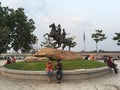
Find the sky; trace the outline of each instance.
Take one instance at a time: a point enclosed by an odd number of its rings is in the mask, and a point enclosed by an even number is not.
[[[72,36],[76,38],[73,40],[77,42],[77,45],[73,48],[70,50],[76,51],[80,51],[84,50],[84,44],[83,35],[85,31],[85,39],[86,51],[96,50],[96,45],[94,40],[91,37],[92,34],[95,33],[95,30],[103,30],[103,33],[106,34],[107,38],[107,39],[103,41],[98,43],[98,48],[103,50],[112,51],[120,51],[120,46],[117,46],[117,42],[112,40],[112,39],[115,35],[114,32],[120,33],[120,0],[0,0],[0,1],[2,4],[2,6],[9,6],[7,7],[16,9],[20,7],[24,8],[25,12],[25,13],[28,17],[30,20],[32,18],[35,22],[36,29],[35,29],[34,33],[38,38],[39,42],[39,46],[41,42],[44,41],[43,35],[46,33],[49,33],[50,31],[49,25],[53,23],[57,24],[55,25],[61,24],[62,29],[65,28],[66,32],[71,34],[67,35],[67,37],[68,37]]]

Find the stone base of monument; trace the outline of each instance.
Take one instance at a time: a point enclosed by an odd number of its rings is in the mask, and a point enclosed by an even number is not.
[[[46,57],[38,57],[28,56],[30,57],[26,57],[25,62],[37,62],[46,61],[50,59]]]
[[[83,59],[81,54],[77,52],[69,51],[65,51],[57,49],[49,48],[42,48],[41,50],[37,52],[33,55],[26,58],[25,61],[28,62],[38,62],[50,59],[53,60],[61,59],[62,60],[70,60],[79,59]]]
[[[63,73],[63,79],[62,79],[63,81],[68,80],[79,80],[92,78],[102,76],[111,72],[110,68],[106,67],[101,67],[103,68],[89,69],[85,69],[69,70],[64,70]],[[28,71],[18,70],[14,70],[8,69],[4,67],[0,67],[0,74],[5,76],[7,77],[19,79],[27,79],[34,80],[47,81],[47,76],[46,71]],[[52,79],[53,81],[56,80],[55,77],[55,72],[53,72],[53,77]]]

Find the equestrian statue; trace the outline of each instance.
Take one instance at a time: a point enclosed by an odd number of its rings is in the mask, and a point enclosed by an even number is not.
[[[59,23],[57,27],[55,24],[56,23],[53,23],[50,25],[49,26],[51,29],[50,33],[47,33],[43,35],[43,37],[48,36],[48,40],[50,38],[54,38],[52,39],[56,42],[53,43],[55,49],[56,47],[56,49],[62,47],[62,49],[63,51],[65,47],[68,46],[69,48],[69,52],[71,48],[72,47],[76,46],[76,42],[73,42],[73,38],[72,37],[68,37],[67,39],[66,35],[68,35],[65,30],[66,29],[61,29],[61,25]]]

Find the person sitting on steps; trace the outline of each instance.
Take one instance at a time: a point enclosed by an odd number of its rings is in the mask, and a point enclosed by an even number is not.
[[[48,82],[51,83],[51,80],[53,73],[52,63],[51,60],[48,60],[48,61],[46,65],[46,69],[48,77]]]
[[[114,62],[114,60],[113,62],[111,57],[108,57],[107,63],[108,67],[113,68],[115,72],[116,75],[118,72],[117,66]]]
[[[60,59],[58,59],[56,65],[55,64],[56,74],[56,78],[58,83],[60,83],[62,78],[62,64]]]

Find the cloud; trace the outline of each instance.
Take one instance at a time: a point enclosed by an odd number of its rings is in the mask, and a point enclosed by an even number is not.
[[[40,12],[45,15],[46,15],[46,4],[45,0],[34,0],[36,1],[30,0],[1,0],[2,4],[2,5],[6,6],[10,6],[8,7],[16,9],[20,7],[25,8],[26,12],[31,13],[36,13]]]
[[[11,8],[17,9],[17,8],[22,6],[23,4],[23,0],[1,0],[2,6],[9,6]]]
[[[46,4],[45,0],[37,0],[35,1],[25,0],[23,6],[24,8],[25,6],[25,10],[26,8],[28,12],[33,13],[35,14],[40,12],[41,14],[46,15],[47,14],[46,9]],[[27,4],[26,5],[26,3],[27,3]]]
[[[41,20],[43,20],[43,22],[51,24],[50,23],[62,24],[60,25],[62,25],[69,28],[74,29],[74,28],[83,27],[81,28],[86,27],[92,27],[92,24],[89,22],[80,17],[75,16],[73,17],[56,17],[52,16],[54,17],[45,17]],[[68,26],[69,26],[70,27],[68,27]]]

